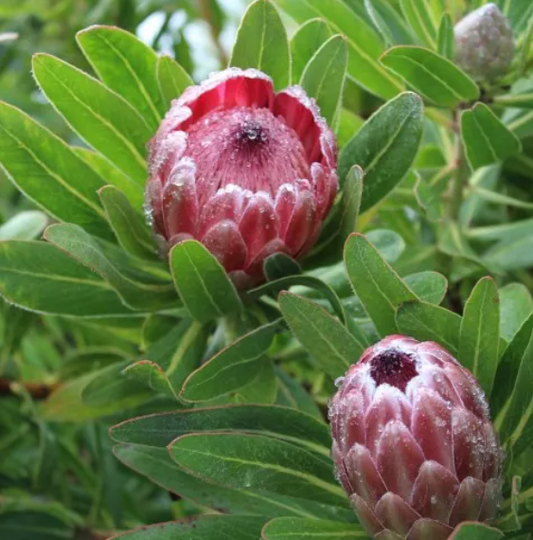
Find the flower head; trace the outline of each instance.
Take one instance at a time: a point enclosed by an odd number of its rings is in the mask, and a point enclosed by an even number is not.
[[[231,68],[213,75],[201,85],[188,88],[180,98],[175,100],[150,145],[150,176],[147,188],[147,207],[155,231],[169,247],[185,239],[198,239],[214,254],[239,286],[245,287],[262,279],[262,264],[265,258],[280,251],[294,257],[301,257],[313,246],[337,192],[336,160],[337,152],[335,138],[315,104],[300,87],[292,87],[275,94],[270,77],[256,70]]]
[[[417,540],[445,540],[458,523],[468,520],[486,521],[495,517],[500,500],[502,452],[490,419],[485,397],[475,378],[445,350],[434,342],[419,342],[411,338],[396,335],[388,337],[366,351],[358,362],[349,369],[330,405],[330,415],[333,437],[333,455],[339,480],[348,493],[361,523],[377,538]]]
[[[513,33],[507,19],[501,12],[497,5],[493,3],[489,3],[472,12],[462,19],[455,27],[455,55],[456,61],[460,67],[477,81],[492,81],[506,74],[512,62],[514,53],[514,44]]]

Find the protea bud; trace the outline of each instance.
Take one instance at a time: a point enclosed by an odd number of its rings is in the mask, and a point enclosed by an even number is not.
[[[175,100],[151,143],[150,176],[147,188],[147,208],[156,234],[163,238],[167,248],[186,239],[198,239],[214,254],[240,287],[245,287],[262,279],[262,263],[266,257],[277,252],[283,252],[296,258],[308,252],[317,239],[321,225],[329,210],[337,192],[336,158],[337,152],[335,137],[320,114],[315,102],[308,98],[303,89],[297,86],[275,93],[270,77],[256,70],[232,68],[213,75],[201,85],[188,88],[179,99]]]
[[[502,452],[490,419],[485,397],[475,378],[445,350],[434,342],[420,342],[404,336],[390,336],[367,350],[358,362],[349,369],[330,405],[330,415],[334,442],[333,452],[338,478],[349,495],[360,522],[376,539],[445,540],[457,524],[467,520],[488,521],[495,517],[500,502]]]
[[[514,44],[513,33],[507,19],[501,12],[497,5],[493,3],[489,3],[472,12],[462,19],[455,27],[455,56],[457,64],[475,80],[481,82],[490,82],[506,74],[512,62],[514,53]]]

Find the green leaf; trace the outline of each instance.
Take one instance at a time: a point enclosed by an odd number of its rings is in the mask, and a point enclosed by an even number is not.
[[[121,96],[137,110],[154,130],[157,128],[166,109],[163,103],[156,77],[157,56],[154,50],[146,45],[132,34],[119,28],[106,26],[92,26],[76,34],[77,42],[85,56],[102,82],[109,88]]]
[[[359,130],[364,124],[364,120],[359,116],[348,109],[342,108],[340,114],[340,119],[337,131],[337,142],[340,149],[343,149],[350,140]]]
[[[494,265],[502,269],[507,271],[530,267],[533,263],[533,236],[520,236],[522,237],[510,240],[502,240],[493,246],[484,253],[483,258],[488,265]],[[500,229],[499,232],[503,232],[505,236],[514,236],[515,233],[523,230],[523,227],[512,227],[512,224],[506,224],[504,229]]]
[[[222,433],[214,434],[193,434],[180,437],[170,445],[169,450],[173,459],[187,472],[205,480],[227,487],[239,489],[247,488],[252,491],[268,492],[311,500],[317,502],[347,508],[348,502],[344,492],[336,482],[332,473],[332,464],[317,456],[290,443],[283,441],[258,435]]]
[[[146,145],[154,132],[130,104],[118,95],[93,78],[74,67],[50,55],[38,54],[33,58],[33,73],[43,92],[56,109],[78,135],[138,184],[143,186],[146,180],[147,174],[145,159],[146,155]]]
[[[340,252],[341,254],[347,237],[357,229],[357,224],[361,202],[363,188],[364,174],[360,166],[354,165],[348,173],[343,188],[341,198],[337,213],[333,218],[324,228],[320,236],[319,244],[313,251],[310,257],[312,261],[315,260],[322,266],[329,263],[338,261]]]
[[[113,451],[117,458],[124,464],[164,489],[192,501],[198,505],[210,508],[218,512],[222,509],[236,514],[259,515],[274,517],[292,515],[298,516],[319,517],[326,519],[345,518],[342,510],[288,497],[273,496],[251,492],[245,489],[238,490],[221,487],[214,484],[209,484],[206,490],[206,483],[183,471],[173,462],[167,449],[141,445],[130,445],[122,444],[114,447]],[[349,516],[349,509],[344,512]]]
[[[178,301],[172,284],[163,282],[147,283],[136,280],[125,274],[123,269],[104,250],[102,245],[77,225],[63,224],[49,226],[44,234],[46,239],[98,274],[112,286],[127,305],[133,309],[142,310],[156,310],[177,306]]]
[[[368,232],[366,235],[367,240],[379,251],[381,256],[389,263],[394,263],[401,255],[405,248],[405,242],[401,236],[393,230],[387,229],[375,229]]]
[[[113,289],[95,273],[82,265],[54,246],[41,242],[8,241],[0,243],[0,292],[7,301],[28,310],[44,313],[85,317],[97,316],[128,315],[132,312],[122,304]]]
[[[163,100],[163,107],[170,108],[171,102],[179,97],[187,87],[192,86],[194,83],[190,76],[181,65],[168,55],[164,54],[158,57],[156,70],[158,83]]]
[[[311,395],[306,390],[300,382],[296,380],[291,376],[287,374],[284,370],[277,366],[276,371],[278,379],[278,392],[276,404],[278,405],[292,408],[308,414],[315,418],[322,420],[322,412]]]
[[[265,355],[257,361],[256,368],[255,378],[231,394],[229,402],[237,403],[253,403],[269,405],[274,404],[276,400],[278,391],[274,362]]]
[[[418,299],[415,295],[381,256],[375,247],[371,245],[365,237],[359,234],[351,235],[346,244],[344,257],[348,275],[353,288],[375,325],[379,333],[383,336],[398,332],[395,317],[396,309],[405,302]]]
[[[420,300],[432,304],[439,305],[446,295],[448,287],[448,282],[445,276],[433,271],[424,271],[407,276],[403,278],[408,287],[413,291]]]
[[[302,270],[298,262],[291,257],[283,253],[279,252],[267,257],[264,262],[264,274],[268,281],[274,281],[288,276],[302,273]]]
[[[507,369],[505,374],[512,379],[512,375],[516,373],[516,377],[510,398],[496,424],[499,430],[500,441],[510,449],[512,457],[516,457],[531,446],[533,431],[531,427],[533,423],[533,396],[531,392],[531,386],[533,382],[533,341],[531,331],[532,323],[530,318],[509,346],[510,352],[506,354],[502,360],[502,365],[506,365]],[[519,365],[518,372],[515,368]]]
[[[405,18],[423,43],[431,48],[435,48],[437,44],[436,36],[438,24],[441,13],[435,13],[433,6],[437,3],[430,0],[400,0],[401,8]]]
[[[242,68],[255,68],[271,76],[274,82],[274,86],[278,90],[285,88],[290,84],[291,76],[291,68],[290,49],[286,31],[279,14],[272,4],[267,0],[257,0],[250,5],[243,18],[237,34],[237,39],[233,49],[230,65]]]
[[[509,341],[514,337],[516,333],[533,312],[533,300],[529,291],[526,286],[521,283],[511,283],[500,289],[499,293],[500,299],[500,332],[502,337]]]
[[[490,401],[491,411],[494,416],[497,420],[496,425],[500,428],[505,415],[505,411],[501,416],[496,416],[502,412],[512,393],[516,383],[519,370],[530,341],[533,330],[533,317],[530,315],[528,319],[523,323],[510,341],[500,361],[496,375],[496,379],[499,383],[494,386]]]
[[[22,211],[0,226],[0,241],[13,240],[32,240],[41,235],[48,223],[48,219],[46,215],[39,211]]]
[[[480,523],[463,523],[458,526],[449,538],[449,540],[499,540],[504,538],[504,534],[499,530]]]
[[[527,0],[498,0],[497,2],[500,6],[504,15],[508,18],[515,33],[516,36],[525,29],[533,13],[533,5]]]
[[[242,304],[233,284],[223,268],[211,253],[201,243],[191,240],[179,243],[170,251],[170,265],[175,284],[181,299],[193,317],[200,322],[205,322],[242,310]]]
[[[48,513],[35,511],[10,511],[6,510],[0,514],[0,529],[5,536],[11,540],[26,540],[33,538],[36,540],[67,540],[71,538],[73,533],[72,529],[60,519]]]
[[[377,2],[370,0],[364,0],[365,8],[371,20],[375,27],[378,31],[383,39],[387,47],[393,45],[395,41],[394,37],[387,24],[387,23],[379,11],[376,7]]]
[[[284,407],[268,405],[243,404],[199,409],[183,410],[145,416],[122,422],[110,430],[111,437],[117,442],[165,448],[177,437],[197,432],[228,432],[261,434],[282,439],[305,447],[327,456],[331,445],[330,431],[324,422],[299,411]]]
[[[100,236],[110,238],[110,231],[99,203],[96,191],[104,185],[104,180],[73,152],[71,148],[60,139],[21,111],[7,104],[0,102],[0,166],[7,176],[22,192],[50,214],[60,220],[78,223],[91,232]]]
[[[322,45],[306,66],[301,79],[301,85],[310,97],[315,99],[321,114],[331,126],[339,112],[342,101],[342,95],[348,60],[348,48],[346,40],[343,36],[337,35],[332,37]]]
[[[291,41],[292,69],[292,80],[294,84],[299,84],[306,65],[327,40],[331,37],[333,33],[323,19],[311,19],[297,29]]]
[[[415,196],[420,207],[424,210],[427,217],[430,221],[439,221],[442,217],[442,210],[441,197],[439,192],[431,186],[429,182],[426,181],[419,175],[415,187]]]
[[[366,347],[364,343],[359,342],[345,327],[315,303],[290,293],[281,293],[279,300],[280,308],[292,332],[304,347],[316,360],[322,370],[334,379],[343,375],[351,365],[359,358]]]
[[[223,538],[230,538],[234,540],[257,540],[260,536],[262,527],[264,523],[264,518],[253,516],[210,515],[197,517],[183,521],[169,522],[155,525],[147,526],[114,536],[108,540],[120,539],[125,540],[189,540],[193,538],[197,540],[219,540]]]
[[[345,523],[313,519],[297,518],[286,517],[288,518],[278,518],[267,523],[262,532],[262,538],[265,540],[291,540],[334,539],[338,538],[340,540],[368,539],[367,533],[363,531],[360,526],[349,523]]]
[[[438,39],[437,52],[443,57],[451,61],[454,59],[454,51],[455,39],[453,26],[453,22],[450,15],[448,13],[444,13],[441,19],[438,32]]]
[[[500,322],[499,299],[497,287],[493,279],[488,276],[480,280],[474,288],[465,306],[461,324],[458,359],[461,364],[472,372],[489,398],[490,397],[499,359],[499,332]]]
[[[141,258],[153,259],[156,255],[157,250],[152,236],[146,224],[139,213],[132,207],[127,198],[120,190],[113,186],[107,186],[99,190],[99,195],[106,213],[108,220],[119,243],[130,255]]]
[[[521,143],[517,136],[508,129],[490,109],[484,103],[477,103],[472,109],[465,111],[461,114],[461,134],[468,160],[473,169],[501,161],[521,151]]]
[[[414,89],[427,99],[438,105],[446,107],[454,107],[463,102],[477,99],[479,95],[479,89],[474,81],[447,59],[428,49],[414,46],[398,46],[390,49],[381,56],[380,61],[392,71],[401,77]]]
[[[263,359],[270,346],[279,325],[278,321],[260,327],[241,337],[221,351],[188,377],[181,392],[181,397],[187,401],[206,401],[225,394],[235,391],[256,379],[258,366]]]
[[[302,24],[311,19],[320,18],[324,19],[336,34],[342,34],[348,39],[349,49],[349,63],[348,72],[351,78],[359,85],[370,92],[386,99],[391,98],[403,89],[402,84],[384,68],[380,65],[378,59],[383,51],[383,44],[378,34],[361,18],[341,0],[330,0],[326,3],[322,0],[275,0],[276,4],[297,22]]]
[[[140,212],[143,211],[144,203],[144,189],[139,183],[135,182],[116,167],[101,154],[93,151],[87,148],[77,147],[72,147],[76,154],[84,160],[106,183],[114,186],[123,192],[135,209]]]
[[[458,351],[461,323],[461,317],[458,315],[444,308],[425,302],[407,302],[399,307],[396,315],[396,319],[399,331],[421,341],[434,341],[438,343],[448,350],[453,356],[457,356]]]
[[[366,211],[388,195],[407,173],[411,167],[418,151],[423,129],[423,111],[422,100],[415,94],[406,92],[385,104],[367,121],[341,152],[339,159],[339,177],[342,181],[354,164],[359,165],[365,173],[364,185],[360,212]]]
[[[130,365],[125,368],[123,373],[127,376],[160,394],[172,398],[177,399],[177,396],[168,377],[162,369],[157,363],[146,360],[142,360]]]

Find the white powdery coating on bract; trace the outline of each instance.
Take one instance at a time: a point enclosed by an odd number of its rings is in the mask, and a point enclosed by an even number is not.
[[[497,5],[490,3],[474,11],[461,20],[455,27],[455,57],[459,66],[477,81],[491,81],[504,75],[508,70],[512,62],[514,54],[514,42],[513,33],[508,20],[501,12]]]

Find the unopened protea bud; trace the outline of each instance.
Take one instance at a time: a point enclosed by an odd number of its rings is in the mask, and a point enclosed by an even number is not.
[[[214,254],[240,288],[262,280],[262,263],[266,257],[277,252],[282,252],[296,258],[308,252],[318,237],[321,225],[329,210],[337,191],[336,159],[337,153],[335,138],[315,104],[300,87],[292,87],[274,94],[271,78],[259,71],[232,68],[212,76],[200,86],[189,87],[179,99],[175,100],[151,143],[150,176],[147,188],[147,208],[156,232],[169,247],[185,239],[198,239]]]
[[[467,15],[455,27],[455,56],[457,64],[475,80],[481,82],[485,81],[490,82],[506,74],[512,62],[514,53],[514,42],[512,30],[507,19],[501,12],[497,5],[493,3],[489,3]]]
[[[457,524],[467,520],[488,521],[496,516],[500,499],[502,452],[490,419],[485,397],[474,377],[445,350],[434,342],[420,342],[404,336],[390,336],[367,350],[358,362],[349,369],[330,405],[330,415],[334,442],[333,452],[338,478],[348,493],[361,524],[377,539],[445,540]]]

